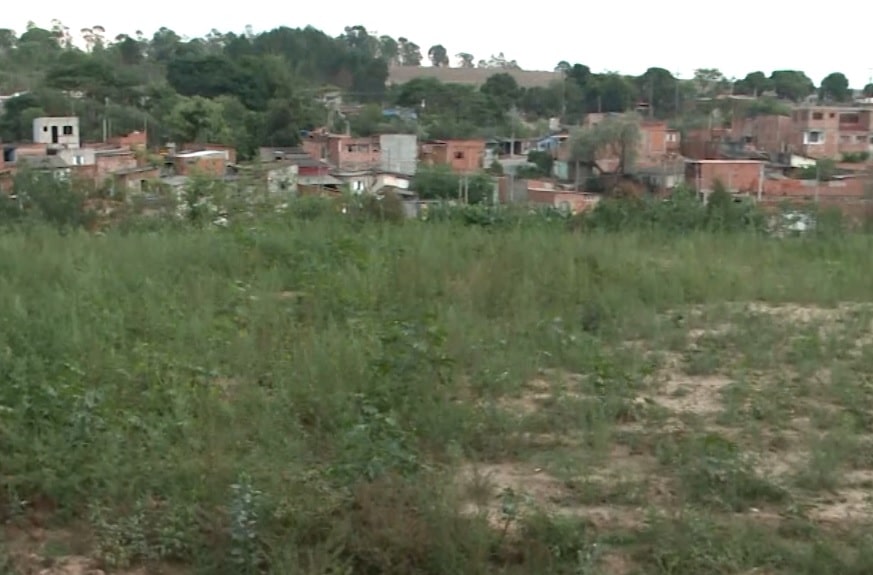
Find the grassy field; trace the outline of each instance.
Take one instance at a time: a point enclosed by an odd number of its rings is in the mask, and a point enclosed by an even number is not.
[[[99,567],[109,573],[354,574],[856,574],[873,573],[869,496],[873,482],[873,238],[854,234],[838,240],[777,240],[747,235],[572,234],[560,229],[490,231],[447,224],[365,225],[291,219],[257,228],[65,235],[39,229],[0,235],[0,512],[6,573],[80,574]]]

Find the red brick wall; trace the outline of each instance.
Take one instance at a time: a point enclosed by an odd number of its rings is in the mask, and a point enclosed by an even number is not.
[[[712,190],[716,181],[720,181],[728,190],[751,191],[757,191],[761,170],[761,164],[753,162],[742,162],[720,161],[705,162],[693,162],[686,164],[686,182],[695,189]]]
[[[175,170],[177,175],[189,176],[197,173],[213,177],[221,177],[225,175],[227,161],[224,157],[218,156],[205,156],[192,158],[180,157],[175,158],[174,163]]]
[[[446,142],[445,151],[445,161],[455,172],[471,172],[479,170],[481,166],[482,157],[485,150],[485,142],[482,140],[451,140]]]

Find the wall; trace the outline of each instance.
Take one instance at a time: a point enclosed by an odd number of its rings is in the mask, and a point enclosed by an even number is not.
[[[183,150],[195,152],[211,151],[223,153],[226,163],[235,164],[237,160],[237,153],[235,147],[229,145],[217,144],[190,143],[183,146]]]
[[[373,169],[379,167],[382,158],[379,137],[367,138],[352,138],[345,136],[330,135],[328,145],[328,157],[330,162],[338,168],[344,170]]]
[[[638,152],[640,159],[652,157],[660,157],[665,155],[667,151],[667,124],[663,122],[655,122],[643,121],[640,126],[640,139],[638,147]]]
[[[482,166],[481,162],[484,155],[485,143],[483,140],[449,140],[445,142],[445,161],[455,172],[469,172],[478,171]]]
[[[732,124],[732,133],[735,137],[744,139],[755,145],[758,149],[769,152],[777,153],[785,151],[786,145],[796,139],[795,129],[791,117],[779,115],[764,115],[751,118],[735,118]]]
[[[145,149],[147,146],[147,133],[144,131],[135,131],[128,134],[109,138],[108,143],[119,147],[123,147],[131,149]]]
[[[267,189],[269,193],[276,194],[297,194],[299,169],[297,165],[291,165],[272,169],[267,172]]]
[[[220,152],[210,153],[203,153],[183,154],[175,156],[174,161],[175,175],[188,176],[198,173],[213,177],[221,177],[225,175],[227,161],[224,153]]]
[[[144,168],[134,169],[126,172],[114,175],[114,181],[116,189],[122,189],[134,192],[143,192],[147,187],[148,183],[159,179],[161,171],[157,168]]]
[[[763,194],[765,198],[814,199],[817,194],[819,198],[829,197],[834,198],[860,198],[864,196],[871,183],[862,178],[854,178],[842,180],[825,182],[817,182],[813,180],[787,179],[769,179],[764,181]]]
[[[417,135],[412,134],[384,134],[379,137],[381,152],[381,170],[392,173],[407,175],[414,175],[417,167],[418,147]]]
[[[137,167],[137,161],[134,153],[130,151],[110,151],[102,152],[98,150],[95,153],[95,179],[99,183],[118,171],[132,169]]]
[[[90,166],[96,164],[96,157],[95,150],[90,148],[78,148],[76,149],[65,149],[59,150],[57,155],[65,161],[69,166]]]
[[[55,145],[73,148],[79,147],[80,143],[79,118],[75,117],[41,117],[33,120],[33,142],[48,145]]]
[[[600,198],[594,195],[550,189],[546,187],[536,187],[537,182],[531,182],[528,187],[527,194],[529,203],[539,205],[545,205],[568,210],[574,214],[582,212],[592,208],[596,205]]]
[[[752,161],[713,160],[696,162],[690,161],[686,163],[685,176],[686,182],[694,189],[700,191],[711,191],[716,181],[720,181],[730,192],[752,191],[756,192],[761,174],[762,162]]]

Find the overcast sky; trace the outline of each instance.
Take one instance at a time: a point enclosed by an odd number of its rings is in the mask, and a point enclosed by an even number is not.
[[[690,78],[695,68],[718,67],[727,77],[740,77],[753,70],[798,69],[805,71],[817,85],[830,71],[842,71],[855,88],[863,87],[873,73],[873,58],[867,25],[873,13],[869,0],[842,0],[838,13],[819,3],[804,5],[772,0],[733,0],[720,4],[675,0],[580,3],[567,1],[502,3],[455,0],[415,3],[381,0],[288,3],[262,0],[208,4],[162,0],[143,3],[80,3],[57,0],[44,0],[37,5],[26,2],[4,2],[1,25],[22,31],[30,20],[46,28],[55,17],[74,31],[101,24],[111,37],[140,30],[149,36],[162,25],[186,37],[203,36],[211,30],[242,32],[248,23],[257,32],[280,26],[303,27],[310,24],[334,36],[342,32],[344,26],[360,24],[377,33],[406,37],[420,45],[424,55],[432,44],[442,43],[451,55],[469,51],[477,60],[501,52],[527,69],[553,69],[560,60],[584,63],[596,72],[612,70],[637,76],[653,65]]]

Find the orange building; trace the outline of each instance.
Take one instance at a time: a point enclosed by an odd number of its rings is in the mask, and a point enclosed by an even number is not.
[[[422,144],[419,155],[420,162],[430,165],[449,165],[453,171],[463,173],[481,170],[486,145],[484,140],[438,140]]]

